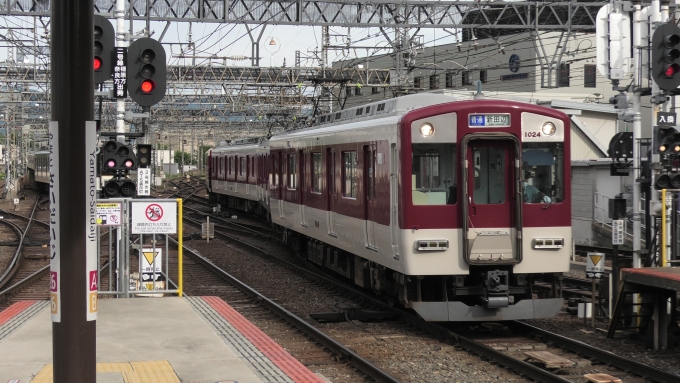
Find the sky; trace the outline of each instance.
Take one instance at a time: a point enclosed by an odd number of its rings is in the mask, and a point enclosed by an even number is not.
[[[318,56],[314,51],[320,51],[322,40],[322,27],[308,27],[267,25],[262,36],[260,48],[261,66],[281,66],[286,59],[286,66],[293,66],[295,61],[295,51],[299,50],[303,59],[302,66],[319,66]],[[192,38],[196,43],[197,51],[211,52],[219,56],[251,56],[251,41],[244,25],[193,23],[192,28]],[[378,28],[352,28],[330,27],[330,44],[339,47],[354,47],[349,49],[337,49],[329,51],[329,61],[369,56],[377,53],[383,54],[388,52],[389,44]],[[455,42],[455,38],[441,29],[421,29],[418,33],[427,46],[438,45]],[[163,42],[184,43],[188,41],[188,24],[184,25],[177,23],[169,27]],[[273,37],[280,49],[272,53],[268,43]],[[171,44],[172,55],[178,54],[182,48],[182,44]],[[152,26],[155,36],[160,36],[164,25]],[[226,65],[250,65],[249,61],[230,61]],[[173,64],[182,64],[182,59],[170,59]],[[262,27],[258,27],[252,34],[259,35]],[[393,37],[394,32],[389,30],[388,34]],[[310,58],[306,62],[303,58]]]
[[[233,58],[251,57],[251,43],[245,24],[189,23],[172,22],[162,39],[167,52],[168,63],[172,65],[191,65],[193,60],[177,58],[182,52],[192,55],[194,50],[187,48],[190,40],[196,43],[196,56],[204,57],[195,59],[197,65],[205,65],[210,61],[215,65],[224,63],[221,57],[227,56]],[[272,25],[260,26],[253,25],[255,37],[264,29],[260,44],[260,66],[282,66],[285,62],[286,66],[293,66],[295,62],[295,51],[299,50],[303,59],[301,66],[319,66],[318,56],[313,52],[321,49],[322,27]],[[376,54],[384,54],[389,44],[378,28],[354,28],[330,27],[330,45],[346,47],[348,44],[356,48],[329,51],[329,62]],[[25,44],[32,45],[33,34],[27,29],[34,26],[34,18],[2,17],[0,21],[0,33],[6,36],[10,28],[15,39],[23,39]],[[455,38],[441,29],[421,29],[418,33],[427,46],[455,43]],[[162,22],[151,22],[152,38],[159,39],[166,24]],[[226,60],[226,66],[250,66],[250,59],[245,60]],[[136,35],[144,33],[145,23],[141,21],[135,21],[133,31]],[[39,45],[46,45],[44,37],[48,31],[38,25]],[[0,47],[0,59],[7,59],[9,47]],[[278,49],[272,52],[269,43],[273,37],[277,43]],[[33,62],[32,57],[27,57],[25,62]],[[219,58],[210,60],[208,56],[214,56]],[[390,38],[394,35],[394,31],[389,31]],[[129,28],[129,20],[124,25]]]

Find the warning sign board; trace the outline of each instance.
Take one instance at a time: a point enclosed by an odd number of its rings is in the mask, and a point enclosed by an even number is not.
[[[625,237],[625,231],[624,220],[612,220],[612,245],[623,245]]]
[[[140,263],[140,269],[141,273],[160,273],[162,270],[162,250],[158,248],[154,249],[150,248],[145,248],[141,250]]]
[[[121,226],[122,209],[120,202],[97,202],[96,206],[97,226]]]
[[[142,196],[150,196],[151,172],[151,168],[140,168],[137,170],[138,182],[138,186],[137,195]]]
[[[587,255],[586,269],[586,273],[589,278],[600,278],[605,270],[604,266],[605,262],[605,254],[601,253],[589,252]]]
[[[143,202],[131,202],[131,220],[132,222],[131,233],[136,234],[175,234],[177,230],[177,205],[176,201],[168,201],[148,202],[148,200]]]

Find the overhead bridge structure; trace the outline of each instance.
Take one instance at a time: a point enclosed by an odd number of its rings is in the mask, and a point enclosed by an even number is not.
[[[172,1],[130,0],[126,5],[126,13],[135,20],[220,23],[331,26],[354,27],[413,28],[472,28],[484,26],[494,28],[590,31],[594,29],[596,13],[605,2],[540,2],[516,1],[511,2],[462,0],[458,1],[387,1],[383,0],[363,1],[297,1],[285,0],[281,1],[247,0],[236,1],[218,0],[182,0]],[[50,16],[51,0],[1,0],[0,5],[0,15],[29,16]],[[114,15],[115,2],[111,0],[94,0],[95,12],[104,15]]]

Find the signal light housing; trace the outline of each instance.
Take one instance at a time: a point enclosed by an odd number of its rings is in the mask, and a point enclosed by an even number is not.
[[[127,61],[127,79],[129,95],[138,105],[145,107],[149,107],[155,105],[164,98],[166,90],[166,53],[162,45],[156,40],[149,38],[142,38],[133,42],[128,48]]]
[[[136,196],[136,185],[131,179],[123,177],[117,176],[108,181],[105,185],[103,191],[103,198],[128,198]]]
[[[94,76],[94,80],[95,84],[100,84],[112,78],[114,67],[115,33],[113,27],[110,21],[103,16],[99,15],[94,15],[94,60],[93,64]]]
[[[650,64],[652,71],[652,78],[661,90],[672,90],[680,86],[680,28],[673,23],[666,23],[657,27],[652,37],[652,58]]]
[[[655,185],[656,189],[660,190],[663,189],[669,189],[671,186],[671,177],[667,174],[661,174],[656,178]]]
[[[104,144],[101,151],[102,159],[101,173],[104,174],[116,175],[125,174],[131,170],[136,170],[137,158],[129,146],[118,141],[110,140]]]
[[[680,154],[680,132],[679,134],[673,126],[654,126],[653,131],[653,154],[674,155]]]
[[[141,168],[146,168],[151,166],[152,158],[152,145],[148,144],[137,144],[137,152],[138,166]]]

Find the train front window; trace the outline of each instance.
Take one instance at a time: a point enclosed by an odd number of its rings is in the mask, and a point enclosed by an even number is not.
[[[503,204],[506,200],[505,163],[506,151],[503,147],[480,146],[474,148],[473,155],[474,176],[473,183],[473,199],[475,204]]]
[[[412,144],[412,201],[414,205],[440,205],[455,204],[457,199],[457,194],[455,172],[455,143],[443,143],[439,144]]]
[[[523,179],[523,203],[548,203],[561,202],[564,197],[564,189],[563,185],[564,170],[563,143],[524,143],[522,147]]]

